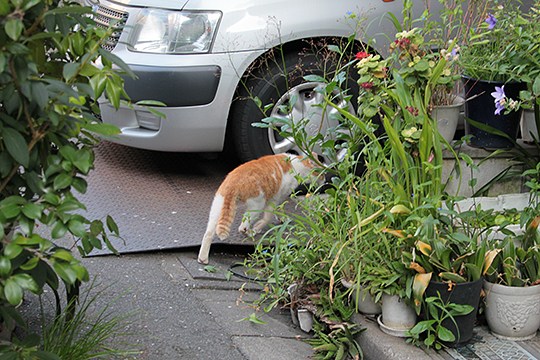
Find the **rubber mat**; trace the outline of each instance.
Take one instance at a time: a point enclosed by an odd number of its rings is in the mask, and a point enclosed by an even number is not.
[[[149,151],[127,147],[103,141],[95,149],[96,158],[95,167],[87,179],[89,185],[87,192],[79,197],[87,207],[87,219],[103,219],[110,214],[119,226],[121,239],[114,239],[113,244],[120,253],[199,246],[205,230],[212,199],[217,188],[225,176],[236,165],[226,159],[221,158],[210,160],[196,154],[168,153]],[[226,241],[220,241],[216,236],[215,243],[242,245],[250,241],[240,234],[232,234]],[[109,250],[96,250],[91,255],[109,254]]]

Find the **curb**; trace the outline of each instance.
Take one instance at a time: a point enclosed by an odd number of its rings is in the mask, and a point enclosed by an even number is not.
[[[397,337],[386,334],[382,332],[376,322],[375,318],[356,313],[353,315],[352,320],[366,330],[359,334],[356,339],[360,345],[364,353],[365,360],[430,360],[434,359],[441,360],[445,358],[433,351],[426,351],[413,345],[406,343],[404,338]]]

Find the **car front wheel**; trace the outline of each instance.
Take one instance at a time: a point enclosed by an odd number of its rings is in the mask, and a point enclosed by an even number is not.
[[[301,154],[302,150],[296,145],[292,138],[280,136],[279,130],[262,128],[251,126],[266,117],[270,117],[284,120],[283,124],[291,122],[298,125],[301,121],[308,138],[320,133],[324,135],[328,130],[336,127],[339,123],[337,110],[330,106],[321,106],[324,102],[324,96],[315,89],[325,84],[321,82],[307,81],[304,77],[308,75],[317,75],[328,79],[334,75],[335,64],[329,64],[331,57],[323,56],[316,52],[307,52],[295,53],[291,52],[282,57],[269,57],[264,61],[244,79],[243,85],[238,97],[231,110],[231,133],[236,152],[241,161],[247,161],[268,154],[288,153]],[[332,94],[333,102],[338,106],[354,112],[354,108],[341,90],[335,89]],[[269,110],[264,114],[262,108],[270,104]],[[351,90],[355,92],[355,82],[351,81]],[[316,146],[313,150],[320,154],[320,146]]]

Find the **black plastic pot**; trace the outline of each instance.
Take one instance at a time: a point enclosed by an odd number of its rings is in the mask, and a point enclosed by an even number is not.
[[[453,321],[450,319],[445,319],[442,324],[446,328],[450,330],[454,335],[456,339],[454,342],[446,345],[453,346],[467,342],[472,338],[479,304],[482,285],[482,279],[472,282],[462,283],[454,285],[450,291],[447,283],[435,282],[430,282],[426,290],[425,295],[427,297],[435,296],[436,298],[440,293],[441,299],[445,302],[449,302],[462,305],[469,305],[475,308],[470,314],[460,316],[455,316]]]
[[[505,114],[495,115],[496,106],[491,93],[495,91],[496,86],[500,87],[504,85],[504,90],[507,97],[516,100],[519,98],[519,92],[526,89],[526,84],[515,82],[505,84],[500,82],[479,80],[463,76],[462,78],[465,90],[465,95],[467,100],[465,104],[465,133],[468,135],[473,135],[469,143],[470,146],[484,148],[488,150],[510,148],[514,146],[512,141],[502,136],[496,135],[473,125],[466,120],[469,119],[503,132],[515,141],[518,135],[521,111],[515,111]]]

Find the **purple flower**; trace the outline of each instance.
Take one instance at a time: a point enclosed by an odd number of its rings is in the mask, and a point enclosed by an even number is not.
[[[500,115],[501,111],[504,110],[506,102],[506,95],[504,91],[504,85],[501,87],[495,86],[495,92],[492,92],[491,95],[494,99],[495,105],[496,106],[495,115]]]
[[[497,20],[493,14],[488,14],[488,16],[486,20],[485,21],[488,25],[488,29],[491,30],[496,26]]]

